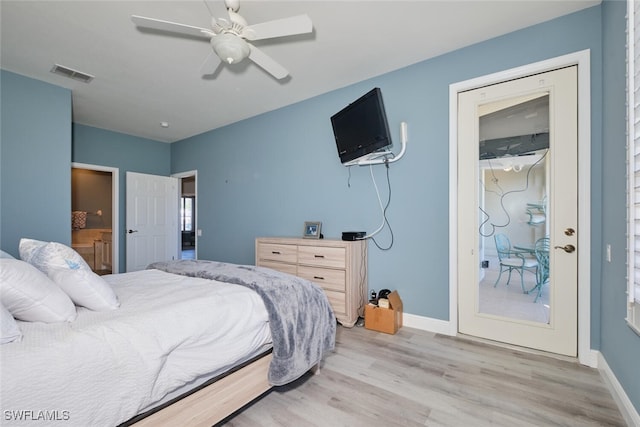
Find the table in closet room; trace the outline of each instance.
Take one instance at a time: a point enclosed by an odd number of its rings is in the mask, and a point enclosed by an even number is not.
[[[255,247],[256,265],[269,268],[301,277],[317,284],[321,287],[327,296],[338,321],[345,327],[353,327],[362,313],[366,299],[366,294],[368,289],[367,268],[367,245],[366,240],[348,241],[329,239],[315,239],[272,237],[256,238]]]

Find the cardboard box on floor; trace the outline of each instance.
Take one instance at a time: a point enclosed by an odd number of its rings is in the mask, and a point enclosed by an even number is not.
[[[391,334],[395,334],[400,327],[402,327],[403,317],[403,307],[402,302],[396,290],[387,296],[390,306],[389,308],[384,308],[368,304],[365,307],[365,328],[368,329]]]

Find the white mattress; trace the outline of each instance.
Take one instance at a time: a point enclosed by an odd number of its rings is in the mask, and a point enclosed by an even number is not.
[[[2,411],[2,425],[30,425],[23,420],[33,419],[33,425],[95,426],[116,425],[151,407],[174,390],[205,374],[219,374],[269,348],[271,343],[267,312],[261,299],[255,292],[244,287],[207,280],[174,275],[156,270],[147,270],[104,277],[117,293],[122,306],[117,310],[100,314],[79,307],[75,322],[58,324],[18,322],[24,336],[21,342],[2,345],[0,349],[0,399]]]

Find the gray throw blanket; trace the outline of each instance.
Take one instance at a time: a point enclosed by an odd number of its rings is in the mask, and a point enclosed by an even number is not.
[[[270,366],[268,377],[270,384],[278,386],[286,384],[300,377],[312,367],[320,362],[325,352],[333,350],[335,345],[336,318],[326,296],[320,287],[309,281],[298,277],[266,268],[247,265],[241,265],[201,260],[177,260],[150,264],[147,268],[193,277],[203,278],[245,286],[255,291],[262,297],[268,313],[273,345],[273,359]]]

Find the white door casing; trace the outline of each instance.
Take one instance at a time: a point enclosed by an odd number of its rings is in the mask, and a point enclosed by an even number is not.
[[[178,259],[178,205],[179,195],[177,178],[137,173],[133,172],[126,172],[126,228],[127,272],[145,269],[152,262]]]

